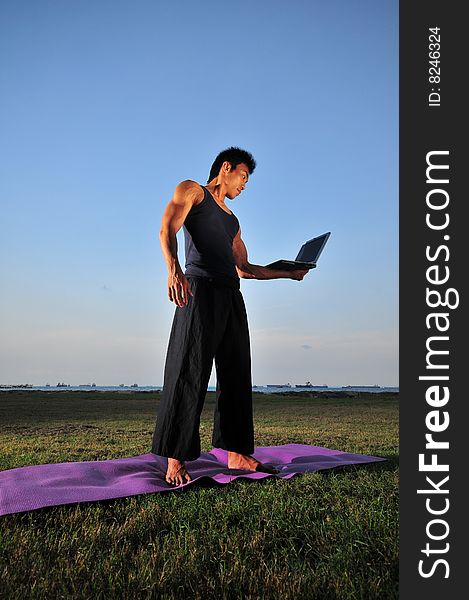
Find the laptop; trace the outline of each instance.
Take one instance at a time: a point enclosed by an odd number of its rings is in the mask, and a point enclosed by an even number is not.
[[[316,264],[331,234],[331,232],[327,232],[306,242],[302,245],[298,254],[295,260],[278,260],[267,265],[264,265],[268,268],[283,270],[311,269],[316,267]]]

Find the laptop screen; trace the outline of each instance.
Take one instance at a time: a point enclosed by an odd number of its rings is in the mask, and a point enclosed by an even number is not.
[[[303,262],[309,262],[316,263],[330,235],[330,232],[324,234],[306,242],[301,248],[295,260]]]

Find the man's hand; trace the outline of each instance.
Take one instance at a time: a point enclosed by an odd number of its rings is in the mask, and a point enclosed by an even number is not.
[[[290,277],[291,279],[301,281],[304,277],[309,271],[309,269],[303,269],[301,270],[294,270],[290,272]]]
[[[175,303],[179,307],[183,307],[187,305],[190,296],[194,296],[193,295],[189,282],[180,269],[177,269],[175,272],[168,275],[168,296],[170,301]]]
[[[251,264],[248,260],[248,256],[246,247],[241,237],[241,230],[239,229],[233,240],[233,253],[235,260],[236,267],[239,277],[245,279],[257,279],[261,280],[285,278],[301,281],[310,269],[300,269],[289,271],[277,269]]]

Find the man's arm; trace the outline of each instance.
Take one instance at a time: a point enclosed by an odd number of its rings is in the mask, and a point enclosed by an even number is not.
[[[168,296],[170,301],[174,302],[177,306],[182,307],[187,304],[189,297],[192,293],[189,283],[183,273],[178,260],[177,247],[177,239],[176,235],[182,226],[187,215],[194,204],[202,198],[203,191],[198,184],[189,180],[179,183],[171,200],[168,204],[163,214],[159,237],[162,250],[168,270]]]
[[[237,271],[240,278],[265,280],[270,279],[287,278],[301,281],[305,275],[310,271],[306,269],[289,271],[274,269],[249,263],[246,246],[241,238],[241,230],[239,229],[233,241],[233,253],[235,260]]]

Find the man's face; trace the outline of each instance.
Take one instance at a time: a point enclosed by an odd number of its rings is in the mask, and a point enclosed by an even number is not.
[[[225,172],[225,181],[227,188],[225,194],[231,200],[240,194],[244,189],[249,178],[249,170],[246,164],[242,163],[239,164],[233,169],[229,163],[227,163],[228,168]],[[222,167],[225,168],[226,164]]]

